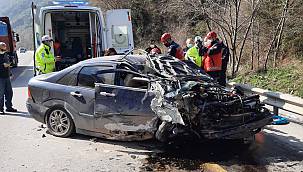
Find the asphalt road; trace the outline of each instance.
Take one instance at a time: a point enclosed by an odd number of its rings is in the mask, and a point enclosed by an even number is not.
[[[249,171],[253,172],[280,171],[285,171],[303,172],[303,126],[295,123],[281,126],[269,126],[259,134],[258,133],[256,142],[249,149],[242,147],[235,143],[218,141],[207,143],[194,143],[178,149],[168,148],[152,140],[144,142],[116,142],[80,135],[76,135],[71,138],[58,138],[48,134],[44,124],[42,125],[31,118],[28,114],[25,106],[25,102],[27,97],[27,82],[33,76],[32,69],[32,51],[25,54],[20,54],[20,67],[13,69],[14,76],[13,81],[14,93],[13,104],[20,112],[0,116],[0,171],[32,171],[90,171],[181,171]]]

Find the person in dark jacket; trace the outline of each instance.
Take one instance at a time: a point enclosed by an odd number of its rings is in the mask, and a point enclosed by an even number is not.
[[[161,38],[161,42],[164,43],[162,44],[168,48],[168,50],[167,54],[172,56],[180,60],[184,60],[184,53],[180,45],[173,41],[171,35],[168,33],[164,33]]]
[[[223,42],[224,41],[222,41],[216,40],[221,43],[222,49],[222,67],[221,74],[219,79],[219,83],[223,86],[226,86],[226,81],[227,75],[226,77],[227,68],[229,60],[229,58],[230,54],[229,49]]]
[[[145,50],[149,55],[153,49],[157,49],[157,52],[160,52],[159,54],[161,54],[161,50],[155,43],[155,40],[151,40],[150,43],[149,48],[148,46]]]
[[[4,98],[5,96],[5,100],[6,112],[17,112],[17,110],[12,107],[12,102],[13,92],[11,83],[10,78],[10,62],[8,54],[6,52],[6,44],[2,42],[0,42],[0,114],[4,114]]]
[[[104,56],[108,56],[117,55],[117,53],[115,49],[113,48],[109,48],[105,50]]]

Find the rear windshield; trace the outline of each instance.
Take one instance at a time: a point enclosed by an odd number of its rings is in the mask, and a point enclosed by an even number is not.
[[[8,35],[7,24],[3,22],[0,21],[0,36],[7,36]]]

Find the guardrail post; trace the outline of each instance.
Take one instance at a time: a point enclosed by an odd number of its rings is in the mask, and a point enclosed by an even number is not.
[[[280,115],[278,114],[279,108],[274,106],[273,109],[273,110],[274,115]]]

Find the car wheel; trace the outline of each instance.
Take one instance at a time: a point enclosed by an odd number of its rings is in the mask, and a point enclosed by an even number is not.
[[[156,139],[163,143],[165,143],[169,141],[170,139],[170,134],[172,133],[173,125],[173,124],[166,122],[162,122],[162,123],[158,128],[158,129],[155,134]]]
[[[75,128],[74,123],[71,117],[65,109],[61,108],[56,108],[51,111],[47,117],[47,125],[50,133],[55,136],[62,137],[68,137],[72,134],[73,134]]]

